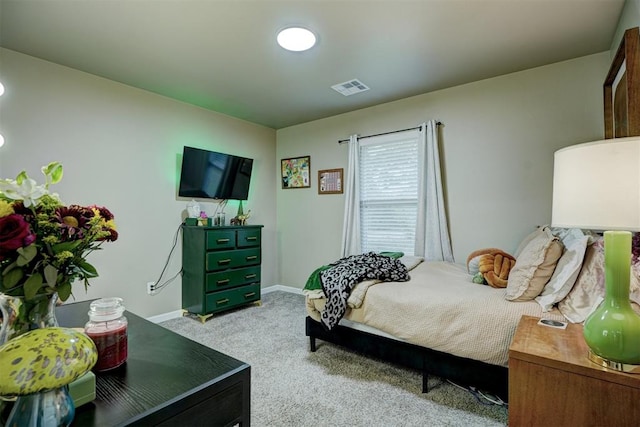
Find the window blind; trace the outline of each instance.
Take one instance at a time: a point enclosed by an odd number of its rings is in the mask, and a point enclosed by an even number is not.
[[[361,144],[359,156],[360,166],[360,192],[361,238],[363,252],[374,251],[401,251],[408,255],[414,255],[416,221],[417,217],[418,187],[418,131],[408,131],[388,136],[371,138]]]

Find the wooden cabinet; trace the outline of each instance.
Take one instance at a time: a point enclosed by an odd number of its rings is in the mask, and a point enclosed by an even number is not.
[[[214,313],[260,300],[261,246],[261,226],[215,227],[189,226],[183,224],[183,248],[182,263],[183,267],[182,286],[182,307],[185,311],[198,315],[203,322]]]
[[[582,335],[582,324],[569,324],[565,330],[538,325],[538,317],[522,316],[509,350],[509,427],[528,426],[637,426],[640,418],[640,376],[606,369],[588,361],[588,348]]]

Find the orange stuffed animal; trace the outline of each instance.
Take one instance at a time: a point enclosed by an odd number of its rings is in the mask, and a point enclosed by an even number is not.
[[[470,274],[474,275],[474,282],[478,282],[476,278],[481,277],[485,283],[495,288],[504,288],[507,286],[509,273],[515,264],[516,260],[513,256],[497,248],[487,248],[472,252],[467,259],[467,267]]]

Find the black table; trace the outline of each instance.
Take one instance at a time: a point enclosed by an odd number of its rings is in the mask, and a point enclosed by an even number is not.
[[[124,366],[108,372],[96,374],[96,400],[76,409],[73,426],[173,425],[180,426],[190,425],[223,426],[239,424],[245,426],[250,426],[250,365],[192,341],[129,312],[125,312],[128,322],[128,359]],[[89,301],[62,305],[55,311],[61,327],[83,327],[88,318]]]

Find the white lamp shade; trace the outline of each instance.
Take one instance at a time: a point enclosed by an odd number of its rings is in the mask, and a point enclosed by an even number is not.
[[[597,230],[615,230],[640,231],[640,137],[630,137],[605,140],[571,146],[557,151],[554,160],[552,225],[559,227],[572,227]]]

